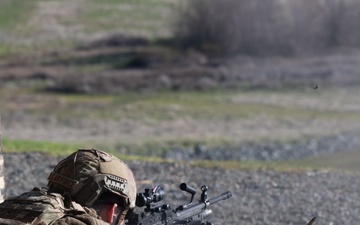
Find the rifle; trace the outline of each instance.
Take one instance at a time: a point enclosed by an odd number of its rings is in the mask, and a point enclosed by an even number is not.
[[[315,222],[316,218],[317,217],[312,218],[307,224],[307,225],[311,225]]]
[[[226,200],[232,196],[230,191],[225,192],[214,198],[208,199],[207,195],[208,187],[204,185],[201,188],[202,193],[198,203],[193,203],[193,198],[196,193],[195,189],[185,183],[180,184],[181,190],[191,194],[191,198],[190,203],[178,206],[174,209],[168,204],[159,204],[158,202],[162,200],[165,195],[165,189],[161,186],[157,185],[152,188],[146,188],[144,193],[137,193],[136,202],[136,206],[141,208],[145,206],[144,212],[136,213],[135,211],[131,211],[127,214],[125,224],[128,225],[164,225],[171,224],[194,225],[212,225],[212,223],[205,220],[206,217],[210,215],[213,211],[208,207],[222,200]]]

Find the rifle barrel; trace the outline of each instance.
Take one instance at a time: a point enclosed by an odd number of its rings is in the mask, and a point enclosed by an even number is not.
[[[225,192],[220,195],[209,200],[210,205],[211,205],[219,201],[228,199],[228,198],[232,197],[232,193],[230,191],[226,191],[228,192]]]
[[[176,214],[178,219],[182,220],[198,214],[210,205],[214,204],[222,200],[225,200],[231,197],[232,195],[233,194],[229,191],[226,192],[216,197],[210,199],[206,202],[200,202],[182,210],[177,212]]]

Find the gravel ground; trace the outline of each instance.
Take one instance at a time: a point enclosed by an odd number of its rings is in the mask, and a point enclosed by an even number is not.
[[[180,163],[166,163],[162,164],[136,161],[128,161],[138,181],[138,187],[140,191],[155,184],[161,184],[167,192],[164,202],[174,205],[186,203],[190,200],[189,196],[178,189],[178,184],[185,182],[198,189],[205,184],[210,188],[208,193],[210,198],[226,191],[231,191],[233,195],[229,200],[220,202],[212,207],[213,213],[209,219],[215,224],[270,225],[304,225],[313,217],[317,216],[316,225],[356,225],[360,220],[360,175],[329,172],[313,172],[291,173],[268,171],[254,171],[224,170],[216,168],[208,169],[188,166]],[[21,154],[5,154],[5,168],[7,187],[6,196],[17,194],[30,189],[34,186],[45,186],[47,176],[59,159],[38,153],[25,153]]]
[[[235,149],[223,148],[207,150],[205,146],[196,146],[192,149],[180,150],[182,149],[173,149],[165,154],[164,158],[180,160],[197,160],[201,159],[210,160],[224,160],[255,161],[259,160],[264,161],[289,160],[298,159],[308,159],[331,153],[336,153],[342,151],[352,151],[360,148],[360,130],[355,130],[357,131],[345,132],[333,135],[301,142],[295,142],[283,144],[273,143],[268,143],[265,145],[244,145]]]

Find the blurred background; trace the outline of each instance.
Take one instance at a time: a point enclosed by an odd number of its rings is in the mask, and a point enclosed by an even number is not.
[[[190,0],[101,0],[0,0],[0,108],[4,152],[42,151],[57,155],[66,154],[79,147],[92,147],[107,150],[126,158],[185,160],[231,168],[247,167],[254,168],[268,167],[295,170],[307,168],[360,171],[360,147],[360,50],[360,2],[356,0]]]

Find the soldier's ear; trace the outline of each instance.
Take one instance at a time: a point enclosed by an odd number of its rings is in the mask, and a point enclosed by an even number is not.
[[[106,222],[107,222],[111,224],[113,222],[117,215],[116,213],[117,211],[117,207],[118,207],[116,203],[112,203],[114,204],[109,205],[107,209],[107,217]]]
[[[110,224],[113,222],[117,215],[116,213],[118,208],[116,203],[112,203],[114,204],[108,204],[102,205],[97,209],[96,210],[98,216],[104,221]]]

